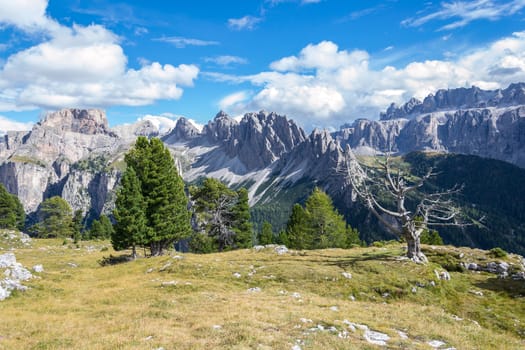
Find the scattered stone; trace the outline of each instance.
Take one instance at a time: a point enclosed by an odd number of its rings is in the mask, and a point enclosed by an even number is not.
[[[261,245],[257,245],[253,247],[254,250],[258,252],[264,249],[265,247]]]
[[[304,318],[300,318],[300,321],[303,323],[311,323],[314,322],[310,319]]]
[[[174,286],[178,284],[178,282],[176,281],[165,281],[167,282],[163,282],[162,281],[161,286],[165,287],[166,286]]]
[[[398,334],[401,339],[407,339],[409,338],[407,333],[402,331],[397,331]]]
[[[169,262],[167,263],[159,269],[160,272],[164,271],[173,265],[171,264],[173,263]]]
[[[338,312],[339,310],[340,309],[336,306],[332,306],[329,308],[331,311]]]
[[[237,278],[241,278],[241,274],[237,272],[235,272],[234,274],[233,272],[233,277]]]
[[[512,275],[511,278],[514,280],[525,280],[525,272],[523,271],[519,271],[521,272],[518,272]]]
[[[154,271],[154,269],[153,268],[149,268],[146,272],[146,273],[150,273]]]
[[[442,341],[438,340],[432,340],[426,343],[433,348],[439,348],[445,345],[446,343]]]
[[[279,245],[274,248],[274,250],[278,255],[282,255],[288,253],[289,251],[287,247],[283,245]]]
[[[148,341],[153,339],[153,337],[151,334],[149,337],[148,335],[145,339],[144,337],[144,340]]]
[[[0,255],[0,268],[7,268],[13,266],[15,263],[16,265],[16,258],[14,254],[12,253],[8,253]]]
[[[415,287],[414,286],[411,290],[411,292],[415,294],[416,292],[417,294],[417,288]]]
[[[390,293],[385,292],[385,293],[382,294],[382,297],[385,298],[389,298],[391,296]]]
[[[355,301],[356,299],[354,295],[350,295],[349,298],[351,301]]]
[[[342,331],[338,333],[338,337],[342,339],[346,339],[349,338],[349,333],[346,331]]]
[[[351,279],[352,278],[352,274],[348,272],[342,272],[342,276],[348,279]]]
[[[296,344],[292,346],[291,350],[302,350],[301,346],[297,344]]]
[[[32,270],[37,273],[42,273],[44,270],[43,265],[39,264],[34,266],[33,265]]]
[[[364,337],[369,343],[382,346],[386,346],[387,345],[387,341],[391,338],[386,334],[380,332],[374,331],[367,329],[364,333]]]
[[[452,318],[456,321],[462,321],[463,319],[464,318],[460,318],[460,317],[456,315],[452,315]]]
[[[431,281],[429,282],[430,286],[435,287],[436,285],[437,284],[433,281]]]
[[[473,294],[478,296],[482,296],[484,295],[482,291],[480,291],[470,290],[469,292]]]
[[[291,294],[292,297],[297,299],[302,297],[301,296],[299,293],[295,292]]]
[[[215,330],[219,330],[222,329],[222,326],[220,325],[214,325],[211,327]]]
[[[183,256],[177,255],[176,255],[171,258],[177,260],[182,260],[183,258]]]
[[[448,271],[442,271],[434,270],[434,272],[437,278],[441,280],[445,280],[447,281],[451,279],[450,275]]]
[[[479,270],[479,268],[478,264],[474,263],[470,263],[467,265],[467,269],[470,270],[475,271]]]
[[[78,268],[78,265],[74,263],[70,262],[66,264],[68,265],[68,266],[72,268]]]
[[[461,259],[466,255],[464,253],[460,253],[459,256],[460,260]]]
[[[261,292],[261,288],[257,287],[251,287],[253,288],[249,288],[248,291],[249,292],[256,293]]]
[[[280,290],[279,293],[280,295],[284,295],[288,294],[288,292],[284,290]]]

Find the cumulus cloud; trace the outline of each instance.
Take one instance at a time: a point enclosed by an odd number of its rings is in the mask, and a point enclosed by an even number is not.
[[[218,105],[221,110],[234,110],[239,107],[243,108],[243,104],[249,97],[249,93],[246,91],[238,91],[240,92],[233,93],[226,96],[220,100]]]
[[[237,30],[253,30],[258,23],[262,21],[262,18],[247,15],[241,18],[235,19],[234,18],[228,19],[228,26],[230,29]]]
[[[12,25],[21,30],[28,31],[41,30],[47,34],[41,43],[10,55],[0,70],[0,110],[16,110],[37,108],[90,107],[105,107],[115,105],[124,105],[133,106],[150,104],[160,99],[179,99],[183,92],[182,87],[192,86],[199,72],[195,65],[162,65],[157,62],[145,64],[138,70],[127,68],[127,58],[119,42],[120,38],[101,25],[77,26],[68,27],[61,25],[45,16],[47,1],[37,0],[28,0],[13,2],[0,0],[0,24]],[[22,3],[32,10],[30,19],[6,18],[5,13],[15,13],[17,8],[14,4]],[[54,27],[48,27],[48,23],[54,23]]]
[[[6,117],[0,115],[0,135],[4,134],[8,131],[22,131],[31,130],[33,123],[29,122],[25,123],[12,120]]]
[[[502,88],[513,82],[525,81],[525,32],[518,32],[509,37],[498,40],[487,46],[456,57],[452,60],[430,60],[410,63],[403,67],[386,66],[380,69],[372,69],[370,63],[373,59],[367,52],[360,50],[349,51],[340,49],[335,43],[328,41],[308,45],[296,55],[282,58],[270,64],[271,70],[248,76],[234,76],[221,74],[207,75],[213,79],[235,83],[250,83],[259,89],[249,96],[242,94],[233,94],[224,99],[223,107],[232,114],[261,109],[273,110],[285,114],[300,121],[304,126],[321,125],[328,127],[335,127],[360,117],[374,118],[392,102],[402,103],[412,97],[421,99],[441,88],[469,87],[473,85],[486,89]]]

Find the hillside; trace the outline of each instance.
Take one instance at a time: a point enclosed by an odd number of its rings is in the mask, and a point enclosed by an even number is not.
[[[172,253],[168,256],[107,265],[115,254],[106,242],[83,242],[78,247],[55,240],[33,240],[29,246],[22,244],[12,251],[25,267],[43,264],[43,271],[26,283],[28,290],[14,294],[0,303],[0,349],[206,349],[371,349],[380,347],[369,342],[385,342],[390,349],[429,349],[434,348],[481,349],[517,349],[525,346],[525,311],[523,307],[524,283],[484,272],[466,271],[461,264],[476,263],[482,267],[490,262],[508,261],[510,273],[524,268],[520,257],[495,258],[485,251],[450,247],[424,247],[432,262],[426,266],[416,265],[401,258],[402,247],[396,244],[380,247],[293,252],[278,255],[273,248],[243,250],[217,254],[201,255]],[[450,270],[450,280],[439,280],[434,271],[443,272]],[[2,241],[0,255],[7,251],[13,241]]]

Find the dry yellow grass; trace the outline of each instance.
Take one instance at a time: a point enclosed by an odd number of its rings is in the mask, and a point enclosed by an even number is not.
[[[488,285],[495,277],[487,274],[451,273],[452,281],[438,281],[433,273],[437,265],[420,266],[396,258],[402,253],[400,245],[376,248],[337,249],[278,255],[270,249],[260,252],[248,250],[206,255],[180,254],[182,259],[174,258],[175,251],[169,256],[150,258],[103,267],[98,262],[116,252],[100,250],[109,243],[83,242],[79,250],[55,240],[34,240],[32,248],[20,248],[15,251],[18,261],[28,267],[42,263],[45,271],[28,283],[31,289],[0,302],[0,349],[199,349],[290,349],[298,343],[302,349],[372,349],[377,347],[364,339],[362,330],[351,331],[344,320],[364,325],[390,336],[388,349],[429,349],[428,340],[441,340],[458,349],[519,349],[524,347],[525,312],[519,286]],[[466,254],[484,258],[483,252],[465,249]],[[470,293],[471,289],[482,290],[483,298]],[[405,331],[410,339],[402,339],[397,331]],[[411,292],[418,282],[428,285]],[[352,274],[351,280],[341,276],[344,271]],[[257,286],[261,291],[248,291]],[[435,280],[435,288],[427,284]]]

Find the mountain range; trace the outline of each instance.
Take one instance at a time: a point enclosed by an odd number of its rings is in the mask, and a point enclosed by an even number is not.
[[[63,196],[75,210],[80,208],[90,220],[111,209],[120,174],[124,166],[123,157],[139,135],[160,137],[173,153],[182,176],[188,182],[196,182],[203,177],[216,177],[233,187],[245,186],[248,190],[255,220],[272,218],[278,228],[283,225],[294,202],[303,200],[316,185],[326,190],[334,199],[340,211],[355,225],[364,227],[371,217],[352,198],[346,174],[346,148],[361,156],[372,156],[387,152],[404,155],[417,151],[477,156],[484,166],[494,167],[494,160],[502,161],[516,173],[518,184],[525,182],[525,83],[518,83],[501,90],[487,91],[476,87],[440,90],[421,101],[413,99],[401,106],[391,105],[377,120],[359,119],[334,131],[315,129],[309,135],[292,120],[272,112],[247,113],[239,121],[221,111],[202,128],[182,116],[167,133],[150,120],[110,128],[104,112],[96,109],[65,109],[48,114],[28,132],[7,132],[0,140],[0,180],[10,192],[18,195],[27,212],[34,213],[43,199],[56,195]],[[479,240],[467,240],[465,244],[480,245]],[[510,225],[508,229],[516,231],[516,227]]]

